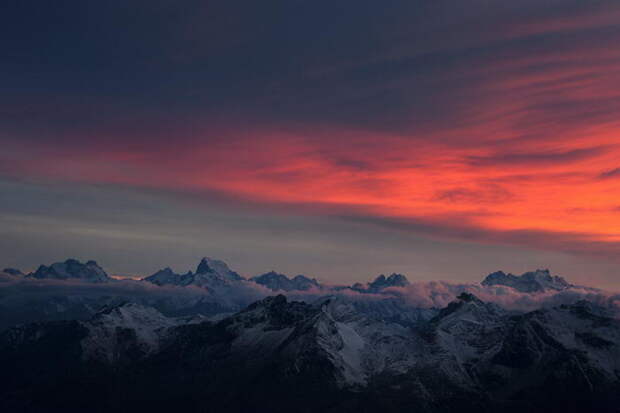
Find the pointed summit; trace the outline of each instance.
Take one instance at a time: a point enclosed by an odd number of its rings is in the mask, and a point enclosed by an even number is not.
[[[239,274],[233,271],[222,261],[213,259],[208,257],[203,257],[197,267],[195,273],[189,271],[184,274],[178,274],[168,267],[161,270],[144,279],[144,280],[160,286],[165,285],[173,285],[182,286],[193,285],[213,290],[223,286],[230,286],[240,281],[246,281]]]
[[[213,259],[209,257],[203,257],[196,269],[196,275],[215,274],[225,279],[232,280],[242,280],[243,278],[237,273],[231,270],[226,263],[220,260]]]
[[[195,273],[198,274],[203,274],[208,273],[213,271],[209,265],[210,258],[204,257],[200,262],[197,267]]]
[[[473,294],[468,292],[462,292],[457,296],[455,300],[451,302],[445,307],[441,309],[439,313],[432,321],[437,322],[444,322],[444,320],[461,320],[479,322],[492,321],[504,314],[504,311],[500,307],[493,303],[487,302],[481,300]]]
[[[380,274],[380,275],[376,277],[376,279],[370,284],[383,284],[386,282],[386,278],[384,274]]]

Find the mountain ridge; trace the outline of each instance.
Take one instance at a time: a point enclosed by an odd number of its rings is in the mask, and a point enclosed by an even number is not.
[[[37,386],[30,388],[30,399],[36,402],[59,377],[43,346],[52,346],[59,352],[56,358],[70,367],[78,379],[90,369],[90,378],[111,391],[116,384],[132,390],[120,399],[111,397],[108,408],[140,400],[152,400],[154,411],[172,407],[162,397],[166,397],[188,411],[198,411],[177,397],[194,394],[189,400],[204,400],[235,411],[246,411],[253,405],[257,412],[291,408],[292,399],[284,394],[300,396],[308,410],[326,408],[326,403],[338,406],[338,411],[357,411],[370,396],[386,411],[399,411],[412,403],[421,411],[484,411],[498,405],[529,406],[529,411],[546,411],[551,407],[612,406],[605,401],[618,402],[620,358],[620,321],[607,316],[604,309],[586,301],[514,315],[465,292],[441,310],[433,319],[409,326],[378,319],[361,312],[345,297],[328,297],[309,303],[292,300],[281,294],[265,298],[220,321],[176,319],[165,317],[154,309],[132,303],[124,303],[102,309],[88,321],[39,323],[16,327],[0,334],[0,360],[6,368],[1,373],[0,404],[7,393],[26,380],[33,380],[28,365],[49,364],[50,371],[36,379]],[[586,384],[579,392],[583,401],[566,398],[563,387],[575,389]],[[154,385],[161,392],[154,399],[144,399]],[[546,378],[544,383],[524,379],[533,374]],[[76,395],[72,391],[55,395],[71,405],[71,401],[62,398]],[[237,401],[243,393],[247,399],[240,406]],[[116,381],[100,382],[112,374]]]

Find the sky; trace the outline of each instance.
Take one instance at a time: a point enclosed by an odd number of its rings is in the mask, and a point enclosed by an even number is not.
[[[303,273],[334,283],[371,279],[379,273],[401,272],[414,280],[476,281],[497,268],[516,273],[546,267],[574,282],[620,290],[620,47],[620,4],[615,0],[495,0],[307,1],[193,0],[54,1],[8,0],[0,16],[0,265],[27,269],[71,257],[96,260],[112,274],[147,275],[166,265],[183,272],[194,267],[201,256],[220,257],[245,276],[274,269],[289,274]]]

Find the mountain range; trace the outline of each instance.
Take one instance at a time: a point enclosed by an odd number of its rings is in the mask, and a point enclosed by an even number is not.
[[[101,404],[88,410],[101,411],[140,409],[144,411],[203,411],[200,406],[215,406],[222,411],[285,411],[294,407],[300,411],[402,411],[409,408],[424,412],[447,411],[492,411],[499,408],[510,411],[603,411],[618,405],[619,397],[620,346],[620,322],[601,309],[584,302],[516,315],[464,293],[429,320],[410,326],[366,314],[341,297],[328,297],[309,303],[290,301],[283,295],[269,297],[219,321],[197,318],[168,318],[149,307],[128,303],[102,310],[89,320],[31,324],[12,328],[0,335],[0,360],[3,366],[0,398],[3,411],[44,411],[50,407],[64,411],[78,411],[95,399]]]
[[[128,285],[133,289],[143,288],[151,294],[200,293],[189,311],[175,313],[156,299],[108,301],[78,318],[68,318],[15,325],[0,332],[0,410],[13,412],[76,411],[152,411],[313,412],[402,412],[495,412],[574,412],[587,411],[616,412],[620,403],[620,321],[611,308],[576,297],[573,301],[526,311],[511,309],[463,290],[442,306],[416,306],[394,292],[413,287],[403,274],[381,275],[369,283],[330,287],[305,276],[292,277],[273,272],[245,279],[220,261],[205,257],[193,272],[178,275],[168,268]],[[52,286],[78,284],[87,291],[115,288],[128,282],[110,278],[93,260],[84,264],[70,260],[26,274],[4,271],[9,284],[22,285],[49,279]],[[485,277],[480,287],[517,292],[522,297],[537,297],[541,294],[559,294],[579,288],[543,269],[518,276],[497,272]],[[218,303],[210,298],[234,294],[250,285],[265,295],[247,304],[204,311],[196,302]],[[96,303],[83,299],[86,307]]]
[[[498,271],[490,274],[483,280],[481,284],[487,286],[491,286],[500,285],[510,287],[522,292],[530,293],[535,292],[542,292],[552,290],[559,291],[568,289],[574,286],[561,277],[551,275],[548,269],[542,270],[541,269],[531,272],[527,272],[519,276],[508,273],[508,275],[502,271]]]
[[[315,279],[300,275],[289,278],[287,275],[272,271],[245,279],[227,266],[226,262],[204,256],[194,272],[190,271],[182,274],[176,273],[169,267],[162,269],[142,280],[160,286],[195,286],[215,291],[223,287],[231,287],[238,283],[251,282],[265,287],[274,292],[307,291],[311,289],[325,290],[334,289],[339,290],[348,289],[362,293],[376,293],[391,287],[405,287],[410,284],[406,276],[394,273],[387,277],[382,274],[369,283],[356,283],[350,286],[325,286]],[[74,259],[68,259],[63,262],[57,262],[47,266],[42,264],[36,271],[26,274],[15,268],[6,268],[2,271],[5,275],[28,278],[60,280],[78,280],[97,283],[115,281],[95,261],[91,260],[84,263]],[[548,269],[532,271],[519,276],[499,271],[490,274],[480,283],[485,286],[498,286],[509,287],[517,291],[531,293],[566,290],[574,286],[561,277],[551,275]]]

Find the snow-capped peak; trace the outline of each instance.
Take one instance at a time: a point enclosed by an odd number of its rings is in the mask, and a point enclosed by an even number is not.
[[[239,282],[244,281],[244,278],[229,268],[227,264],[222,261],[213,259],[208,257],[204,257],[197,266],[195,274],[190,271],[185,274],[179,274],[174,272],[171,268],[167,267],[145,278],[144,280],[160,286],[165,285],[173,285],[182,286],[193,285],[207,288],[213,290]]]
[[[304,291],[314,287],[320,288],[320,285],[316,279],[306,277],[303,275],[298,275],[292,278],[290,278],[283,274],[278,273],[274,271],[269,272],[252,278],[249,280],[264,286],[274,291],[293,291],[297,290]]]
[[[116,361],[121,353],[118,349],[132,346],[141,354],[146,355],[158,350],[161,339],[169,329],[178,323],[173,319],[166,317],[154,308],[128,302],[115,306],[104,307],[89,321],[82,323],[88,330],[88,334],[81,343],[85,358],[104,360],[111,362]]]
[[[203,257],[201,261],[197,267],[195,273],[196,275],[209,274],[216,274],[220,276],[225,279],[232,280],[242,280],[243,278],[237,273],[231,270],[225,262],[207,257]]]
[[[568,283],[564,278],[557,276],[551,276],[549,269],[538,269],[535,271],[527,272],[519,276],[514,275],[509,273],[507,274],[502,271],[498,271],[490,274],[480,283],[485,286],[494,286],[498,285],[510,287],[522,292],[532,293],[533,292],[542,292],[550,290],[554,290],[558,291],[571,288],[572,284]]]
[[[84,264],[77,260],[73,259],[67,259],[66,261],[54,263],[50,266],[41,265],[36,272],[28,274],[27,277],[42,279],[77,279],[92,282],[106,282],[112,280],[107,274],[95,261],[91,260],[88,261]]]

